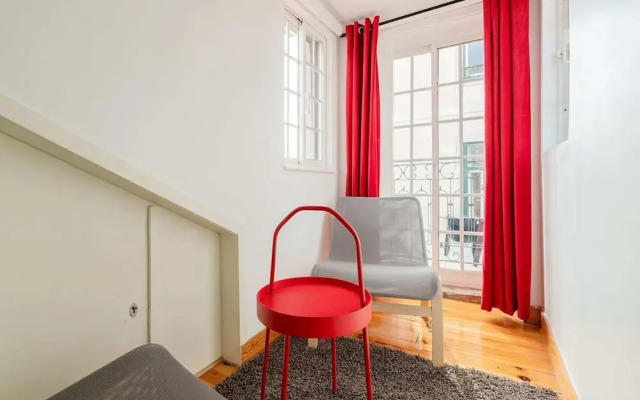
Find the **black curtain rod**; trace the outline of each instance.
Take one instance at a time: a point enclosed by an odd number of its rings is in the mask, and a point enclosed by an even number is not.
[[[387,21],[380,22],[380,26],[395,22],[404,19],[409,18],[414,16],[432,11],[449,6],[466,1],[464,0],[453,0],[444,3],[427,8],[407,14],[387,20]],[[339,37],[343,38],[346,37],[346,33],[344,33]]]

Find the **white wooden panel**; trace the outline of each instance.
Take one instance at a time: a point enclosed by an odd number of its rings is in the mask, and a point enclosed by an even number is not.
[[[46,398],[124,353],[146,342],[146,202],[80,170],[0,133],[0,399],[41,399]],[[139,315],[132,319],[129,315],[129,305],[134,302],[139,305]]]
[[[194,223],[158,207],[152,207],[149,214],[150,256],[150,337],[151,341],[165,346],[186,368],[195,373],[221,357],[221,295],[220,286],[219,235]]]

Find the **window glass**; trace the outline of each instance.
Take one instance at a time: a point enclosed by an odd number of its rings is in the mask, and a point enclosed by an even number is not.
[[[418,55],[413,57],[413,90],[419,89],[431,87],[431,54],[429,53]]]
[[[417,126],[413,128],[413,159],[428,159],[432,158],[432,128],[429,124],[425,126]]]
[[[484,115],[484,83],[481,79],[480,81],[465,82],[463,85],[463,117],[480,117]]]
[[[431,90],[421,90],[413,93],[413,124],[422,124],[431,122],[432,111]]]
[[[402,126],[410,124],[411,108],[411,96],[410,92],[405,94],[394,95],[393,114],[393,122],[394,126]]]
[[[411,132],[410,128],[396,128],[393,132],[393,156],[394,160],[406,160],[410,159],[411,155]]]
[[[460,114],[460,105],[459,103],[460,89],[459,85],[443,86],[439,88],[439,99],[438,106],[439,120],[450,120],[459,118]]]
[[[463,79],[469,79],[482,77],[484,72],[484,57],[483,40],[473,42],[465,43],[462,48],[463,54]]]
[[[439,63],[438,61],[439,84],[445,84],[459,81],[459,69],[460,65],[459,58],[460,46],[453,46],[439,49]]]
[[[405,57],[407,58],[398,59],[394,61],[393,73],[393,88],[394,92],[399,92],[406,91],[411,89],[411,57]]]

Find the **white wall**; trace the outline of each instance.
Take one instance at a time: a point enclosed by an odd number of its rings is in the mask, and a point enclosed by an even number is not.
[[[50,396],[126,352],[151,340],[164,346],[190,371],[198,372],[221,356],[221,304],[220,243],[218,234],[156,206],[148,213],[150,203],[140,198],[0,132],[0,268],[0,353],[6,362],[0,363],[0,398],[41,399]],[[132,302],[138,305],[138,314],[132,319],[128,313]],[[35,385],[33,376],[39,377]]]
[[[640,64],[637,23],[640,18],[640,3],[632,0],[605,2],[586,0],[570,0],[571,54],[570,125],[569,140],[547,151],[543,156],[546,254],[545,271],[545,301],[548,320],[580,400],[620,399],[625,400],[637,399],[640,368],[637,361],[640,356],[640,322],[638,318],[637,303],[640,272],[638,265],[638,243],[640,219],[637,203],[639,192],[636,174],[640,144],[639,126],[640,82],[636,67]],[[555,0],[543,0],[543,78],[553,71],[555,26],[548,18],[554,17]],[[553,89],[546,81],[543,90],[543,119],[554,112]],[[553,138],[556,134],[554,124],[543,124],[543,135]]]
[[[0,134],[0,283],[0,399],[41,399],[46,398],[135,347],[147,342],[146,214],[148,203],[1,133]],[[134,302],[139,306],[137,318],[129,318],[129,307]]]
[[[243,228],[239,246],[241,337],[243,342],[262,328],[255,315],[255,293],[268,279],[271,235],[276,224],[293,207],[303,204],[333,204],[336,193],[336,174],[295,172],[283,170],[282,99],[282,32],[283,2],[278,0],[196,0],[86,1],[0,0],[0,46],[2,53],[0,67],[0,92],[31,108],[70,131],[90,141],[134,166],[206,205]],[[278,277],[307,274],[321,252],[323,216],[303,215],[293,220],[282,233]]]

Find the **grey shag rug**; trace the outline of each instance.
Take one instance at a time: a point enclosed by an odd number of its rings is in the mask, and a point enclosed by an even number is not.
[[[434,367],[430,360],[400,351],[372,344],[371,351],[373,383],[375,400],[525,400],[556,400],[557,396],[552,390],[523,383],[479,371],[450,365],[440,368]],[[356,339],[338,338],[338,394],[334,395],[331,390],[331,340],[321,340],[317,349],[308,349],[306,339],[292,338],[291,345],[288,400],[315,400],[366,399],[366,392],[362,342]],[[259,400],[262,368],[262,354],[247,363],[215,388],[221,394],[229,400]],[[272,343],[270,350],[267,391],[269,400],[280,399],[284,339],[282,337]]]

